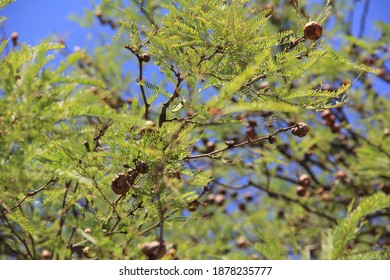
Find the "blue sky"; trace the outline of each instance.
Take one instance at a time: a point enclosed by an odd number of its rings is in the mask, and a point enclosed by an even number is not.
[[[97,38],[99,32],[98,31],[102,29],[97,20],[92,29],[81,28],[77,23],[69,19],[70,14],[84,15],[84,10],[94,10],[94,6],[102,1],[99,0],[17,0],[0,12],[0,14],[8,18],[3,24],[0,29],[0,37],[9,38],[12,32],[18,32],[20,41],[25,42],[30,45],[34,45],[51,36],[55,36],[57,39],[64,38],[70,51],[76,46],[83,48],[92,46]],[[370,0],[369,4],[364,35],[369,39],[375,40],[379,35],[375,30],[374,22],[380,20],[390,24],[390,0]],[[359,31],[361,15],[364,8],[365,0],[358,0],[354,14],[353,34],[357,35]],[[378,92],[386,96],[390,96],[390,85],[377,78],[376,77],[374,85]],[[113,32],[109,27],[105,27],[105,31]],[[385,63],[390,69],[390,62]],[[320,0],[314,0],[311,2],[317,2]],[[331,38],[327,38],[331,42]]]

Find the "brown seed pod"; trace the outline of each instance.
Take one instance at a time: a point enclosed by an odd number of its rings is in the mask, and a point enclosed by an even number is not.
[[[246,204],[241,202],[238,204],[238,208],[242,211],[245,211],[246,209]]]
[[[142,61],[147,63],[148,62],[150,61],[150,55],[147,53],[142,53],[140,57]]]
[[[165,244],[163,244],[161,245],[159,241],[153,241],[151,242],[145,243],[141,246],[141,250],[149,259],[153,260],[160,259],[166,254],[167,250]]]
[[[242,237],[239,237],[236,241],[236,243],[235,241],[237,247],[240,248],[244,248],[248,245],[246,240]]]
[[[257,122],[254,120],[248,120],[248,121],[247,125],[252,127],[256,127],[257,126]]]
[[[271,144],[273,144],[278,140],[274,137],[276,136],[271,136],[269,137],[268,138],[268,142]]]
[[[144,136],[146,133],[146,135],[151,134],[155,131],[156,124],[152,121],[148,120],[146,122],[145,120],[145,125],[141,128],[140,133],[141,136]]]
[[[331,116],[333,115],[331,111],[332,110],[327,109],[325,110],[321,113],[321,118],[324,120],[326,120],[330,118],[330,116]]]
[[[49,250],[45,249],[41,252],[41,255],[42,259],[47,260],[49,260],[51,256],[51,252]]]
[[[342,170],[338,170],[336,173],[335,177],[340,180],[343,181],[347,178],[347,174]]]
[[[215,195],[214,201],[218,206],[222,206],[225,202],[226,199],[225,195],[221,194],[216,194],[218,195]]]
[[[270,83],[266,81],[264,81],[259,84],[259,89],[261,89],[266,90],[270,88]]]
[[[303,123],[298,123],[298,126],[291,129],[291,133],[296,136],[301,137],[307,136],[306,135],[309,130],[309,126],[307,124]]]
[[[197,201],[193,201],[189,203],[188,202],[187,210],[191,212],[195,212],[198,208],[199,206],[199,202]]]
[[[339,124],[334,124],[331,128],[332,133],[339,133],[341,129],[341,125]]]
[[[390,195],[390,183],[381,183],[379,187],[381,191],[388,195],[389,193]]]
[[[305,187],[299,185],[299,186],[296,187],[296,194],[301,197],[305,196],[306,195],[306,191]]]
[[[130,175],[124,173],[120,173],[116,175],[112,181],[111,186],[111,188],[115,194],[121,195],[127,193],[129,190],[131,186],[129,179]]]
[[[309,187],[311,185],[311,181],[310,177],[306,174],[304,174],[300,176],[299,179],[299,184],[304,187]]]
[[[307,39],[312,40],[318,40],[322,35],[323,30],[321,25],[319,23],[312,21],[310,22],[308,22],[304,27],[304,35]]]
[[[253,200],[253,194],[250,192],[245,192],[244,195],[245,200],[248,201],[248,202]]]
[[[11,39],[14,46],[17,46],[18,44],[18,40],[19,36],[17,32],[13,32],[11,35]]]
[[[329,202],[330,200],[330,198],[329,193],[325,192],[323,194],[322,192],[321,199],[325,202]]]
[[[211,141],[207,141],[206,146],[206,151],[207,153],[211,153],[211,152],[215,151],[216,146],[214,142],[210,140]]]
[[[149,169],[149,168],[148,164],[144,161],[137,161],[135,165],[136,165],[136,171],[141,174],[145,174],[148,173]]]

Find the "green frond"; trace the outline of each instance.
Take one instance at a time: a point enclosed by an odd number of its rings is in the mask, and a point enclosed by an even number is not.
[[[375,68],[354,62],[353,62],[349,59],[343,57],[336,53],[332,51],[328,50],[323,56],[323,57],[332,61],[339,62],[337,63],[343,64],[351,68],[366,72],[370,72],[378,75],[380,72],[380,70]]]
[[[5,7],[14,2],[16,0],[0,0],[0,10],[1,10]]]
[[[348,213],[346,218],[342,219],[332,233],[333,237],[333,244],[332,259],[338,259],[343,258],[347,251],[347,244],[350,240],[355,238],[364,224],[363,218],[370,213],[374,213],[379,210],[390,207],[390,196],[388,196],[383,193],[376,193],[371,196],[363,198],[358,205],[353,211]]]

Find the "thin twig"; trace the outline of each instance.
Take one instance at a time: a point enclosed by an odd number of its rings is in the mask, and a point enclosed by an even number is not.
[[[139,235],[143,235],[148,232],[160,226],[161,223],[163,222],[178,211],[179,210],[175,210],[173,211],[169,214],[165,216],[163,216],[165,217],[153,225],[149,227],[138,233]]]
[[[236,148],[247,145],[248,144],[255,143],[261,141],[267,140],[273,136],[279,133],[290,130],[293,128],[298,126],[298,124],[282,128],[280,128],[272,133],[268,135],[253,139],[249,139],[246,141],[236,144],[226,145],[228,146],[211,152],[209,153],[191,156],[188,156],[182,159],[183,160],[187,161],[188,160],[196,159],[208,157],[209,158],[213,158],[214,155],[218,154],[231,149]]]
[[[252,186],[267,193],[270,197],[279,198],[283,199],[284,201],[298,205],[307,211],[311,213],[326,219],[335,224],[337,224],[337,220],[334,218],[328,215],[310,207],[298,200],[290,197],[282,193],[278,193],[270,190],[264,187],[253,182],[249,181],[248,183]]]
[[[11,213],[11,212],[22,204],[27,198],[35,195],[44,190],[52,183],[56,182],[56,179],[52,179],[39,188],[33,191],[29,192],[19,201],[13,206],[10,208],[6,207],[2,204],[3,207],[6,211],[7,212],[2,214],[1,219],[7,213]]]
[[[149,116],[149,109],[150,105],[147,100],[145,89],[143,83],[143,60],[139,53],[132,47],[130,45],[126,45],[125,48],[129,50],[137,57],[139,66],[139,75],[137,79],[141,92],[145,108],[144,119],[147,120],[148,120]]]
[[[181,73],[175,73],[175,74],[177,78],[177,82],[175,87],[174,92],[170,98],[167,102],[163,103],[162,108],[159,119],[159,127],[161,127],[166,120],[166,112],[171,103],[177,98],[179,97],[180,88],[182,81],[183,83],[183,79],[180,74]]]

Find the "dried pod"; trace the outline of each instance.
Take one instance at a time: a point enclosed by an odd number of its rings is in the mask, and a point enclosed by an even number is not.
[[[215,202],[215,199],[216,195],[211,193],[207,195],[206,198],[206,202],[211,204]]]
[[[143,62],[149,62],[150,60],[150,55],[147,53],[142,53],[140,57]]]
[[[45,249],[41,252],[41,255],[42,259],[47,260],[49,260],[51,256],[51,252],[49,250]]]
[[[18,44],[18,40],[19,36],[17,32],[13,32],[11,35],[11,39],[14,46],[16,47]]]
[[[198,208],[199,206],[199,202],[197,201],[193,201],[189,203],[188,202],[187,210],[191,212],[195,212]]]
[[[297,186],[296,189],[296,194],[301,197],[305,196],[306,195],[306,191],[305,187],[301,186]]]
[[[309,187],[311,185],[311,181],[310,177],[306,174],[304,174],[300,176],[299,179],[299,184],[304,187]]]
[[[332,133],[339,133],[341,129],[341,125],[339,124],[334,124],[331,128]]]
[[[329,202],[330,200],[330,198],[329,193],[325,192],[323,194],[322,192],[321,199],[325,202]]]
[[[307,124],[303,123],[298,123],[298,126],[291,129],[291,133],[296,136],[301,137],[307,136],[306,135],[309,130],[309,126]]]
[[[252,127],[256,127],[257,126],[257,122],[254,120],[248,120],[248,121],[247,125]]]
[[[238,204],[238,208],[242,211],[246,211],[246,204],[241,202]]]
[[[149,168],[148,164],[144,161],[137,161],[135,165],[136,165],[136,171],[141,174],[145,174],[148,173],[149,169]]]
[[[165,244],[160,244],[160,242],[158,241],[153,241],[151,242],[145,243],[141,246],[141,250],[148,258],[152,260],[161,259],[166,253],[167,252]]]
[[[345,181],[347,178],[347,174],[342,170],[338,170],[336,173],[335,177],[341,181]]]
[[[121,195],[127,193],[129,190],[131,186],[130,182],[129,181],[129,175],[124,173],[120,173],[116,175],[112,181],[111,186],[111,188],[115,194]]]
[[[145,120],[145,125],[141,128],[140,132],[141,136],[144,136],[145,134],[149,134],[155,131],[155,127],[156,125],[153,121],[147,120],[146,122]]]
[[[271,144],[273,144],[278,140],[273,136],[269,136],[268,138],[268,142]]]
[[[379,185],[381,191],[388,195],[389,193],[390,195],[390,183],[381,183],[380,186]]]
[[[207,153],[211,153],[211,152],[215,151],[216,146],[214,142],[210,140],[211,141],[207,141],[206,146],[206,151]]]
[[[318,40],[322,35],[323,31],[322,27],[319,23],[312,21],[313,22],[308,22],[304,27],[304,35],[307,39],[312,40]]]
[[[333,115],[331,111],[332,110],[326,109],[328,110],[324,110],[321,114],[321,118],[324,120],[326,120],[330,118],[330,116],[331,116]]]
[[[247,126],[246,129],[246,134],[247,138],[251,139],[255,139],[256,137],[256,132],[254,128],[255,127],[249,126]]]
[[[267,81],[263,81],[259,83],[259,89],[264,90],[268,90],[270,87],[270,83]]]
[[[214,201],[218,206],[222,206],[225,202],[226,199],[225,195],[221,194],[216,194],[218,195],[215,195]]]
[[[236,241],[236,243],[235,241],[237,247],[240,248],[244,248],[248,245],[246,241],[243,237],[239,237]]]
[[[248,201],[252,201],[253,199],[253,194],[250,192],[245,192],[244,195],[245,200]]]

